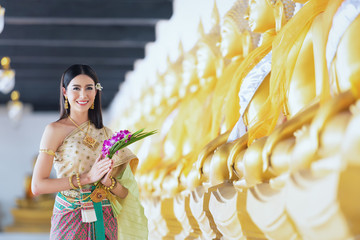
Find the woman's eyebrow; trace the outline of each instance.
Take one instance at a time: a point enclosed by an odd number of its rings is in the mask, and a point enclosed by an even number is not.
[[[78,84],[73,84],[72,86],[80,87],[82,86]],[[89,84],[85,85],[86,87],[89,86],[94,86],[94,84]]]

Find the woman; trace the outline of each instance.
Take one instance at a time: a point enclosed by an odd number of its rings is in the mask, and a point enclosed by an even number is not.
[[[127,148],[122,149],[111,159],[102,157],[101,150],[103,141],[111,137],[112,133],[109,128],[103,127],[101,109],[101,86],[93,69],[86,65],[77,64],[69,67],[62,75],[60,89],[60,119],[46,126],[41,140],[39,155],[34,170],[32,181],[32,190],[35,195],[57,192],[51,223],[50,239],[147,239],[147,221],[140,203],[138,189],[130,165],[134,162],[138,161],[135,155]],[[57,174],[57,179],[49,179],[50,174],[53,164]]]

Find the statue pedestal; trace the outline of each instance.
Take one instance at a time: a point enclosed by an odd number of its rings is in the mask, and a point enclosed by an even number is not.
[[[247,189],[247,211],[251,218],[254,222],[265,235],[267,239],[301,239],[294,225],[292,220],[286,210],[285,205],[287,200],[286,195],[285,189],[277,190],[272,189],[268,183],[262,183],[255,186],[251,188]]]
[[[307,239],[350,239],[358,237],[360,233],[360,209],[359,205],[360,197],[360,189],[354,184],[360,181],[360,166],[349,165],[343,169],[341,167],[337,170],[316,176],[309,170],[302,171],[294,175],[289,183],[288,198],[286,206],[291,217],[297,226],[303,237]],[[339,165],[345,161],[339,155],[337,158]],[[322,165],[326,162],[330,162],[330,159],[324,159],[317,162],[323,161]]]
[[[189,196],[183,196],[180,194],[174,197],[174,213],[177,219],[181,224],[183,229],[181,233],[176,236],[175,239],[193,239],[197,238],[201,235],[201,231],[198,224],[196,220],[191,212],[189,204]]]
[[[222,235],[217,228],[212,215],[209,209],[209,205],[210,195],[212,190],[210,187],[206,193],[203,187],[198,187],[193,191],[191,192],[190,197],[190,208],[193,215],[197,221],[200,228],[202,232],[202,237],[205,239],[221,239]]]
[[[224,183],[220,184],[216,190],[211,192],[209,204],[209,209],[212,214],[217,227],[222,234],[224,239],[265,239],[264,234],[260,230],[254,223],[250,217],[246,210],[247,193],[246,189],[237,189],[230,183]]]
[[[50,232],[51,222],[51,218],[53,210],[54,200],[54,196],[50,195],[51,196],[43,196],[37,199],[17,199],[17,207],[12,209],[11,212],[15,221],[12,225],[5,227],[4,231],[7,232]]]
[[[173,199],[169,198],[161,199],[157,198],[147,201],[143,201],[144,207],[148,208],[148,213],[147,215],[149,223],[149,239],[172,239],[182,231],[182,227],[181,225],[175,216],[174,212]]]

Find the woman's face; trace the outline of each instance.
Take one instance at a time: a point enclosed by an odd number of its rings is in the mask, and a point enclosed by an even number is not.
[[[97,92],[95,88],[95,84],[93,79],[86,75],[82,74],[81,74],[72,79],[67,87],[67,89],[63,88],[64,97],[65,96],[67,96],[68,100],[68,101],[71,107],[70,110],[73,111],[83,112],[88,111],[88,110],[93,103]]]

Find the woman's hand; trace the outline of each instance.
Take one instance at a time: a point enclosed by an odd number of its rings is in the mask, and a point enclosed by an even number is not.
[[[107,187],[111,186],[112,182],[112,178],[111,180],[113,168],[112,165],[110,171],[107,172],[105,176],[101,179],[101,183],[105,186]]]
[[[89,179],[90,183],[93,183],[98,181],[103,178],[104,174],[108,175],[109,171],[110,173],[112,168],[113,162],[114,161],[108,158],[103,158],[101,153],[98,158],[96,160],[94,164],[90,170],[87,174],[87,178]]]

